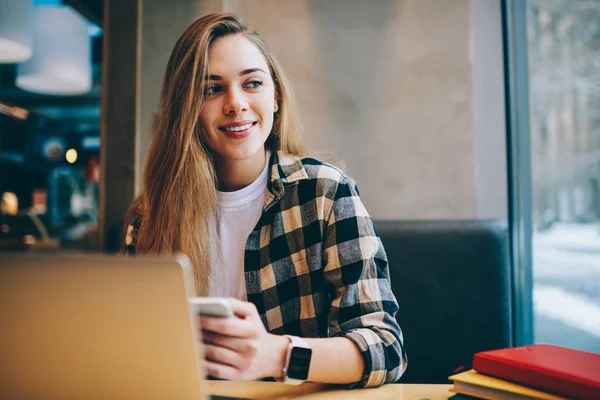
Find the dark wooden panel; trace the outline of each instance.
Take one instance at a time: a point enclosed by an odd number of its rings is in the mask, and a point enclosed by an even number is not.
[[[104,17],[104,38],[101,125],[101,169],[99,234],[103,245],[107,240],[106,235],[114,226],[122,221],[128,207],[134,199],[136,187],[137,129],[139,90],[138,83],[139,45],[140,41],[138,27],[140,23],[139,0],[105,0]]]

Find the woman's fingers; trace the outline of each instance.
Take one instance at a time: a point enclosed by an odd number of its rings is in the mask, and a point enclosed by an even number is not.
[[[250,339],[230,337],[217,334],[207,331],[203,331],[202,334],[204,343],[226,348],[245,355],[252,356],[258,352],[260,348],[260,343],[258,339],[254,340]]]
[[[252,316],[258,317],[258,312],[255,305],[249,302],[243,301],[233,298],[229,298],[227,299],[230,304],[235,315],[241,318],[246,318]]]
[[[239,318],[206,317],[202,316],[199,319],[200,328],[204,331],[212,332],[227,336],[242,338],[255,337],[259,335],[259,332],[255,324],[247,320]]]
[[[228,348],[223,347],[210,344],[205,344],[204,348],[206,360],[221,364],[227,365],[239,370],[245,368],[247,363],[245,359],[238,353]]]
[[[233,299],[228,299],[236,317],[224,318],[200,316],[198,320],[199,327],[202,331],[203,341],[205,345],[205,354],[207,373],[212,376],[219,378],[236,380],[251,379],[267,376],[270,372],[265,366],[270,357],[265,351],[268,347],[263,343],[269,335],[264,326],[257,310],[253,304]]]
[[[240,380],[241,376],[240,371],[235,368],[234,367],[218,363],[206,360],[205,361],[205,366],[207,375],[217,378],[221,379],[232,380]]]

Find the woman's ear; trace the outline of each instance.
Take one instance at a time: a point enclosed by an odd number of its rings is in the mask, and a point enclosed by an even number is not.
[[[274,113],[278,111],[279,108],[278,105],[277,101],[275,101],[274,106]]]

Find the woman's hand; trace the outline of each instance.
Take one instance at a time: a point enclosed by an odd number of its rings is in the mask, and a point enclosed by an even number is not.
[[[285,337],[268,333],[265,328],[254,304],[234,299],[229,299],[236,318],[226,318],[200,317],[200,326],[202,330],[205,352],[207,374],[216,378],[232,380],[254,380],[266,377],[281,377],[289,340]]]

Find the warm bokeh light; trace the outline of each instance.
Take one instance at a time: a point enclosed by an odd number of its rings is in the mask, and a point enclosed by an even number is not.
[[[74,149],[69,149],[66,153],[66,161],[72,164],[76,162],[78,155],[76,150]]]
[[[17,215],[18,211],[18,199],[15,193],[9,192],[5,192],[2,196],[1,200],[1,205],[0,210],[2,214],[13,215]]]

